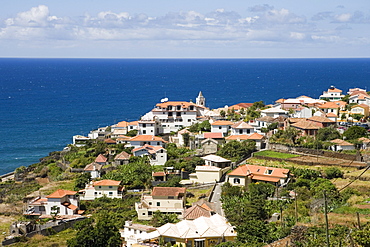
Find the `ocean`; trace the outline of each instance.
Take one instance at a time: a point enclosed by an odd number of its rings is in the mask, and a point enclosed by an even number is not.
[[[358,59],[38,59],[0,58],[0,175],[9,172],[20,166],[27,166],[37,162],[50,152],[60,150],[72,142],[72,136],[78,134],[86,135],[90,131],[99,127],[111,125],[123,120],[130,121],[136,120],[149,111],[163,98],[175,101],[179,100],[194,101],[200,90],[205,95],[207,107],[216,108],[243,102],[263,101],[269,104],[280,98],[296,97],[304,95],[316,98],[332,84],[346,93],[349,88],[357,87],[369,89],[370,81],[370,58]]]

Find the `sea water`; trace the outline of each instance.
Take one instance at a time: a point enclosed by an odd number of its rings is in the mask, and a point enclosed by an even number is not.
[[[27,166],[38,161],[52,151],[61,150],[72,141],[72,136],[78,134],[86,135],[90,131],[99,127],[111,125],[123,120],[130,121],[137,120],[166,97],[174,101],[182,100],[187,101],[194,99],[201,90],[206,99],[206,105],[211,108],[216,108],[243,102],[248,103],[262,100],[268,105],[280,98],[296,97],[304,95],[316,98],[332,84],[347,93],[349,88],[358,87],[369,90],[370,82],[370,59],[34,59],[0,58],[0,174],[7,173],[22,165]]]

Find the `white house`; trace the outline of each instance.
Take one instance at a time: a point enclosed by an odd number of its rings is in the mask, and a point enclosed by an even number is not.
[[[222,168],[215,166],[203,165],[205,166],[196,166],[195,173],[189,174],[189,178],[192,183],[211,183],[220,182],[221,179],[224,174],[229,170],[230,170],[230,167],[226,167]]]
[[[219,120],[221,121],[216,121],[212,123],[211,124],[211,132],[214,133],[222,133],[226,137],[231,129],[231,127],[234,123],[230,121],[225,121]]]
[[[274,108],[269,108],[262,110],[261,111],[261,117],[267,116],[269,117],[276,118],[280,116],[288,117],[288,111],[286,111],[278,107],[272,107]]]
[[[177,214],[180,219],[183,214],[186,201],[186,188],[178,187],[154,187],[151,195],[142,195],[140,202],[135,203],[135,209],[137,212],[139,220],[150,220],[152,217],[154,212],[158,211],[165,213],[173,213]]]
[[[251,134],[255,132],[253,127],[247,123],[243,121],[239,121],[231,126],[231,135],[242,135],[246,134],[247,135]]]
[[[121,228],[120,231],[121,237],[124,238],[125,245],[126,247],[130,247],[135,244],[137,244],[143,240],[149,239],[150,238],[148,234],[155,231],[156,229],[155,227],[146,225],[132,223],[132,221],[127,221],[126,220],[123,231]]]
[[[75,145],[77,147],[81,147],[86,145],[87,141],[91,140],[89,139],[91,138],[80,135],[76,135],[74,136],[73,137],[73,145]]]
[[[342,90],[338,89],[333,86],[332,86],[327,90],[329,91],[324,91],[322,95],[319,97],[321,100],[328,99],[330,101],[337,101],[342,99],[345,95],[342,94]]]
[[[153,146],[163,146],[165,142],[162,138],[157,136],[151,135],[138,135],[132,138],[128,141],[129,145],[127,145],[136,148],[143,146],[147,144]]]
[[[101,181],[91,182],[89,185],[88,183],[85,189],[79,191],[80,196],[80,200],[92,200],[105,196],[109,198],[122,198],[122,192],[124,188],[120,185],[121,181],[109,180],[99,180]]]
[[[142,117],[141,120],[150,121],[158,121],[159,123],[155,133],[161,134],[164,133],[169,133],[173,131],[177,131],[181,128],[190,126],[198,121],[198,117],[204,116],[204,112],[207,108],[203,105],[199,105],[191,102],[181,101],[166,101],[156,104],[155,108],[153,109]],[[205,99],[201,94],[201,98],[197,99],[198,103],[205,104]]]
[[[138,135],[156,135],[160,133],[159,128],[159,123],[155,121],[151,120],[139,120],[138,123]]]
[[[72,191],[59,189],[58,190],[49,195],[45,197],[38,197],[28,203],[28,210],[23,214],[28,215],[42,216],[44,215],[49,216],[55,214],[62,216],[63,215],[76,215],[80,213],[79,208],[79,198],[76,191]]]
[[[233,226],[228,223],[226,219],[218,214],[207,217],[202,216],[192,220],[183,220],[175,224],[171,223],[168,223],[156,229],[156,231],[149,233],[148,239],[161,238],[164,240],[164,247],[168,242],[171,246],[196,247],[206,247],[215,246],[223,242],[234,241],[237,235],[237,234]]]
[[[242,141],[251,140],[255,141],[257,150],[264,149],[266,146],[266,141],[265,143],[266,137],[258,133],[252,133],[254,134],[246,135],[232,135],[228,137],[225,138],[226,142],[229,142],[234,140],[238,141]]]
[[[85,172],[91,173],[90,174],[90,175],[92,179],[99,178],[100,178],[101,174],[101,172],[103,165],[100,164],[95,162],[93,162],[85,166],[84,171]]]
[[[353,144],[343,140],[339,139],[329,141],[333,144],[330,148],[331,150],[335,151],[350,150],[354,150],[355,148],[355,146]]]
[[[160,146],[153,146],[146,144],[144,146],[133,149],[132,152],[134,156],[148,156],[150,161],[151,165],[163,165],[166,163],[167,159],[167,150],[164,148]]]

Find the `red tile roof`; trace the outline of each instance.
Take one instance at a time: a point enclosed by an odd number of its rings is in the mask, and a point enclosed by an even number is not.
[[[95,186],[119,186],[121,182],[122,181],[108,180],[102,180],[94,182],[93,186],[94,185]]]
[[[305,130],[311,129],[312,130],[317,130],[321,128],[319,127],[312,122],[303,120],[300,121],[293,124],[291,124],[291,126],[297,128]]]
[[[169,106],[179,106],[179,105],[183,108],[188,108],[190,106],[199,106],[191,102],[179,101],[167,101],[169,102],[159,103],[155,105],[162,108],[167,108]]]
[[[94,162],[92,163],[91,163],[85,166],[84,171],[100,171],[102,168],[104,166],[98,163]]]
[[[117,123],[116,127],[126,127],[130,124],[129,123],[125,121],[120,121],[122,122]]]
[[[58,190],[47,196],[45,197],[48,198],[62,198],[67,195],[74,195],[78,192],[74,191],[72,191],[60,189],[58,189]]]
[[[99,163],[103,163],[107,162],[107,158],[101,154],[99,154],[97,158],[96,157],[95,162]]]
[[[281,178],[286,178],[288,173],[289,173],[289,169],[277,168],[272,167],[268,167],[253,165],[242,165],[237,168],[228,174],[230,176],[252,176],[253,179],[266,181],[270,181],[273,179],[278,181]],[[268,174],[267,170],[272,170],[271,174]]]
[[[207,217],[209,218],[211,215],[211,211],[198,205],[195,205],[185,210],[183,218],[187,220],[192,220],[198,218],[202,216]]]
[[[219,139],[224,138],[222,133],[220,132],[213,133],[211,132],[207,132],[203,133],[204,138],[208,138]]]
[[[334,143],[341,146],[353,146],[353,144],[343,140],[339,139],[334,139],[336,140],[332,140],[329,142]]]
[[[122,151],[122,152],[118,154],[115,156],[115,160],[127,160],[129,159],[131,155],[124,151]]]
[[[232,128],[237,129],[253,129],[253,127],[247,123],[243,121],[240,121],[236,123],[231,126]]]
[[[178,197],[180,193],[181,194],[185,194],[186,190],[186,188],[178,187],[154,187],[152,192],[152,196],[171,196]]]
[[[335,123],[334,121],[329,119],[325,117],[318,116],[315,116],[308,118],[308,120],[317,122],[326,123]]]
[[[212,125],[216,126],[217,124],[217,126],[220,125],[224,126],[224,125],[228,126],[229,124],[229,126],[233,125],[233,122],[229,121],[225,121],[219,120],[220,121],[216,121],[211,124]]]
[[[130,139],[130,141],[157,141],[166,142],[160,137],[159,137],[151,135],[139,135],[137,136],[136,136]]]

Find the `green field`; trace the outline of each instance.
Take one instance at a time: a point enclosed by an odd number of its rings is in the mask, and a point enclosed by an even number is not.
[[[277,152],[268,150],[264,150],[266,151],[262,151],[255,153],[254,154],[255,157],[258,156],[270,157],[275,158],[287,159],[290,158],[299,157],[299,155],[290,154]]]

